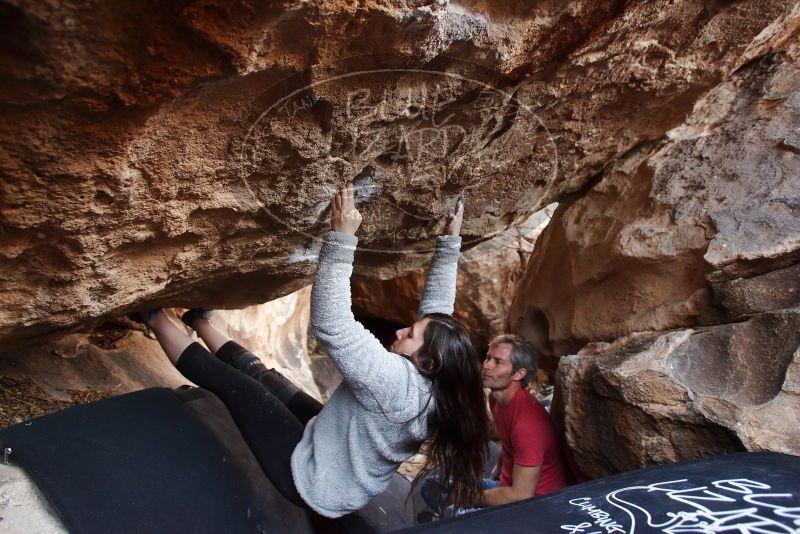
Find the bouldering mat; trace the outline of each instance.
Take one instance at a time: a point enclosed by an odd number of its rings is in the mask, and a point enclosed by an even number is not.
[[[5,447],[11,447],[14,461],[23,467],[57,511],[68,530],[75,533],[156,532],[258,532],[273,526],[270,517],[253,506],[254,499],[223,448],[210,432],[169,389],[155,388],[69,408],[1,430],[0,435]]]
[[[491,508],[404,530],[403,533],[527,533],[594,534],[690,533],[707,534],[722,532],[773,534],[800,533],[800,457],[762,452],[758,453],[739,453],[654,467],[613,476],[569,487],[554,493],[512,504]]]
[[[413,504],[407,499],[410,483],[400,475],[395,475],[386,491],[357,512],[336,520],[324,519],[285,500],[264,475],[221,400],[199,387],[177,390],[154,388],[65,409],[0,430],[2,444],[13,449],[12,459],[24,469],[59,514],[68,531],[77,533],[154,532],[268,532],[369,534],[387,532],[413,524]]]

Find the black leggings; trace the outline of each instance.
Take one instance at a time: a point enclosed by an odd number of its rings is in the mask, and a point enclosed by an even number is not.
[[[188,379],[218,396],[227,407],[245,440],[266,475],[283,496],[295,504],[308,508],[297,492],[291,473],[290,460],[293,450],[302,438],[305,424],[321,411],[323,405],[302,391],[276,371],[267,369],[257,357],[233,341],[229,341],[218,350],[215,357],[199,343],[192,343],[180,356],[175,367]]]

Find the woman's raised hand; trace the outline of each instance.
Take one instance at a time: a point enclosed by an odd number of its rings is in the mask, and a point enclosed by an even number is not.
[[[453,212],[449,213],[447,216],[447,224],[446,226],[448,234],[456,236],[460,234],[463,218],[463,212],[464,208],[463,201],[459,200]]]
[[[353,185],[349,182],[333,195],[331,202],[331,229],[334,231],[355,234],[361,223],[363,217],[355,207]]]

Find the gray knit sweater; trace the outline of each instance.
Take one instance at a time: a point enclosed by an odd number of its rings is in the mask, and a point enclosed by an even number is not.
[[[314,333],[342,375],[344,379],[318,416],[307,424],[302,439],[293,452],[291,462],[293,478],[299,494],[312,509],[326,517],[338,517],[361,508],[385,489],[399,464],[412,456],[427,435],[427,417],[433,408],[429,380],[423,377],[408,360],[385,349],[378,340],[357,321],[352,314],[350,280],[354,254],[358,240],[354,235],[330,231],[324,238],[311,297],[311,324]],[[461,238],[457,236],[439,236],[419,309],[421,315],[434,312],[453,313],[457,264],[460,253]]]

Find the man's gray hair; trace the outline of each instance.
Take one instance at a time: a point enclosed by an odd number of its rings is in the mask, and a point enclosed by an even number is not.
[[[496,337],[490,342],[490,348],[496,345],[505,343],[511,345],[510,359],[514,373],[523,368],[528,371],[521,381],[522,387],[527,387],[531,382],[536,380],[538,358],[536,350],[532,343],[518,335],[510,334],[504,334]]]

